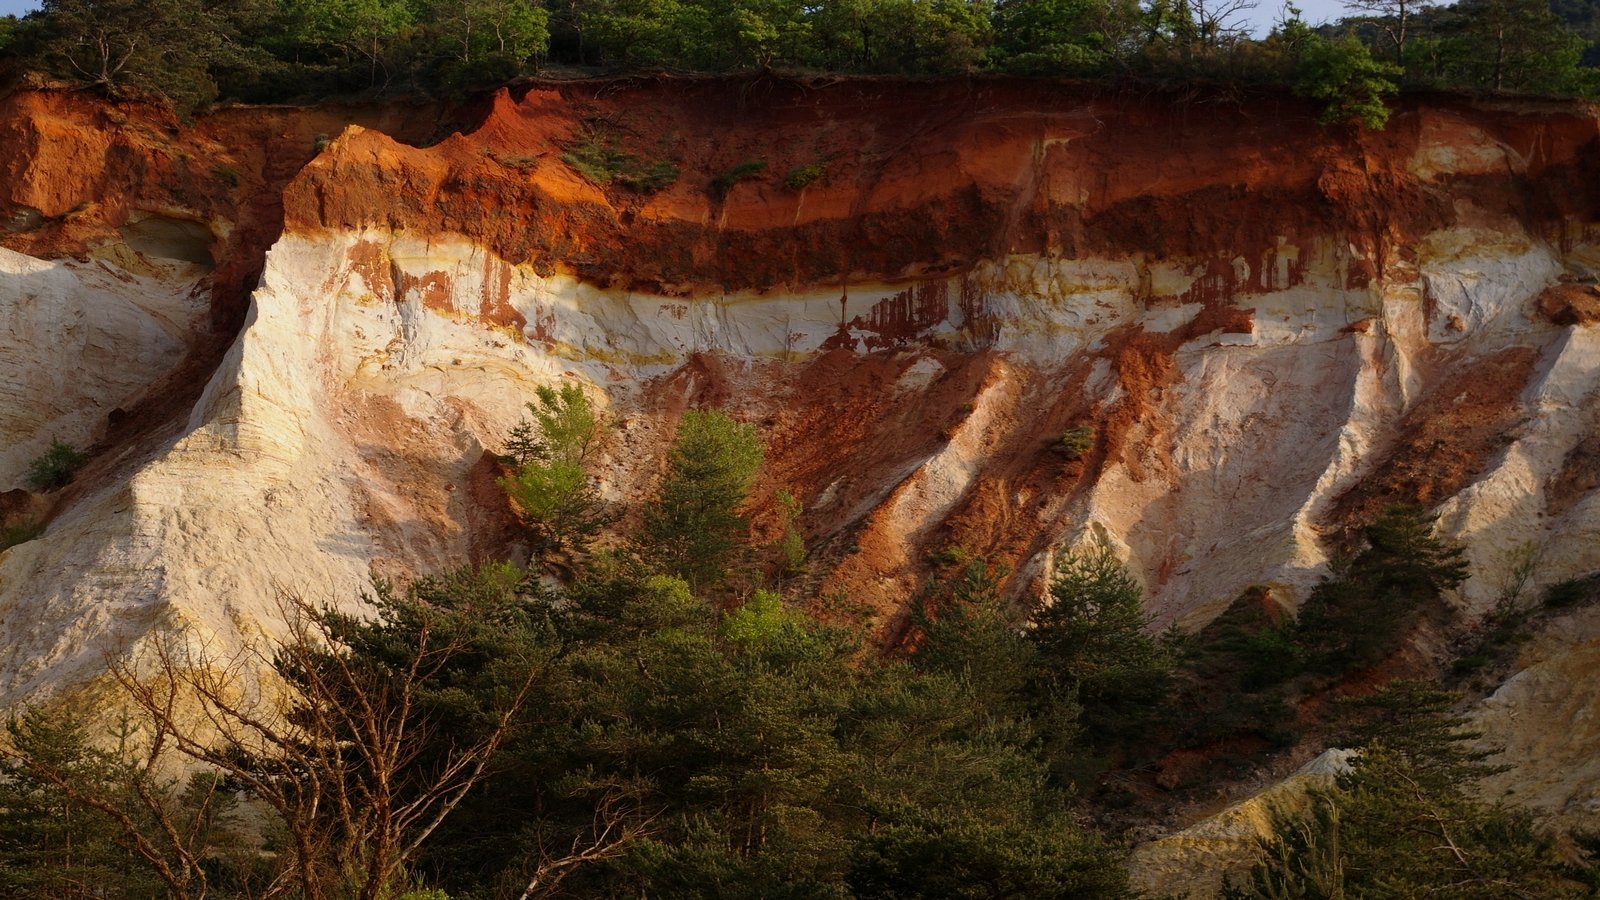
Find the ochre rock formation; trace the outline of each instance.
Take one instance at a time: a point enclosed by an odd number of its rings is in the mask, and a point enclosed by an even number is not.
[[[46,535],[0,554],[0,698],[11,700],[97,672],[106,656],[177,627],[220,648],[275,626],[282,592],[356,606],[364,583],[515,551],[516,533],[491,457],[537,384],[580,383],[613,417],[602,487],[615,500],[648,496],[681,411],[712,404],[761,427],[769,461],[752,508],[761,524],[779,488],[801,500],[811,565],[795,592],[843,593],[871,607],[890,638],[933,550],[957,543],[1011,566],[1010,592],[1033,598],[1058,547],[1091,538],[1113,545],[1143,581],[1156,622],[1198,627],[1258,582],[1293,604],[1321,574],[1345,527],[1398,500],[1434,506],[1475,567],[1457,602],[1469,619],[1491,608],[1531,546],[1538,550],[1532,588],[1600,569],[1599,408],[1600,115],[1588,104],[1408,95],[1382,133],[1321,128],[1315,107],[1282,93],[1202,88],[1178,92],[1020,80],[789,80],[763,77],[543,83],[503,90],[475,105],[225,109],[186,124],[145,107],[62,93],[16,92],[0,101],[0,324],[0,490],[19,485],[28,460],[56,438],[92,448],[92,462],[66,490],[6,505],[50,518]],[[1594,711],[1584,631],[1542,641],[1521,687],[1544,709]],[[1515,761],[1551,813],[1593,802],[1595,787],[1531,757]],[[651,192],[592,180],[575,166],[585,152],[665,185]],[[1069,460],[1050,445],[1078,425],[1095,431],[1089,452]],[[1520,695],[1508,684],[1491,720]]]

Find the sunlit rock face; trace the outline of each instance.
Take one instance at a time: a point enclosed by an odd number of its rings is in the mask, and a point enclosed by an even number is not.
[[[130,270],[125,260],[97,258],[82,262],[47,261],[0,249],[0,409],[0,428],[8,438],[0,454],[0,482],[10,486],[22,480],[28,464],[55,440],[86,447],[109,416],[138,399],[144,390],[176,368],[184,358],[191,335],[202,329],[210,310],[208,295],[199,288],[196,267],[185,265],[148,265]]]
[[[908,84],[848,79],[829,87],[669,81],[526,87],[452,114],[464,127],[440,141],[439,110],[229,110],[185,127],[136,107],[25,92],[4,101],[0,167],[14,174],[1,210],[14,225],[0,254],[0,477],[9,488],[52,438],[93,448],[93,462],[67,491],[28,501],[49,531],[0,555],[0,694],[10,700],[94,674],[112,654],[181,625],[219,649],[278,626],[286,592],[355,607],[371,576],[402,577],[517,551],[514,519],[495,485],[501,441],[537,385],[577,382],[613,419],[601,469],[605,494],[619,502],[649,496],[682,410],[712,404],[761,427],[769,460],[751,507],[759,526],[780,488],[800,498],[812,563],[805,591],[842,591],[871,607],[891,636],[933,550],[956,543],[1010,565],[1015,596],[1032,597],[1060,547],[1088,539],[1110,543],[1144,582],[1155,621],[1200,627],[1252,583],[1292,606],[1325,570],[1335,535],[1397,499],[1434,506],[1475,567],[1457,601],[1469,615],[1488,610],[1532,553],[1531,589],[1600,568],[1599,331],[1588,285],[1600,272],[1597,119],[1583,106],[1408,101],[1384,133],[1334,134],[1315,125],[1316,109],[1277,93],[1208,104],[1017,81]],[[1493,723],[1528,709],[1534,737],[1591,708],[1579,643],[1546,641],[1483,713]],[[562,157],[594,132],[639,159],[670,162],[677,178],[649,195],[591,182]],[[1546,809],[1590,802],[1588,780],[1527,769]],[[1073,460],[1051,448],[1067,429],[1092,427],[1093,447]],[[766,167],[723,190],[717,176],[758,158]]]

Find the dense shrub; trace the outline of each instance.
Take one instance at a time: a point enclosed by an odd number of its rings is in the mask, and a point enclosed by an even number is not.
[[[737,182],[754,178],[767,168],[767,162],[763,159],[750,159],[742,162],[715,177],[712,182],[712,191],[715,196],[720,197],[725,196]]]
[[[26,481],[29,486],[37,490],[51,490],[59,488],[70,482],[74,474],[87,460],[87,456],[72,445],[57,440],[53,442],[46,452],[29,463]]]
[[[785,177],[784,184],[790,190],[799,191],[820,180],[826,174],[826,162],[817,162],[793,168]]]
[[[1586,578],[1566,580],[1553,585],[1546,589],[1543,602],[1546,607],[1553,609],[1561,609],[1594,602],[1600,599],[1600,576],[1592,575]]]
[[[616,147],[614,137],[599,130],[586,135],[562,154],[561,159],[590,182],[602,188],[614,184],[639,193],[652,193],[666,188],[678,178],[679,172],[675,163],[665,159],[642,159],[635,154],[622,151]]]
[[[1058,439],[1053,444],[1053,450],[1071,460],[1076,460],[1092,449],[1096,435],[1093,427],[1085,425],[1069,429]]]

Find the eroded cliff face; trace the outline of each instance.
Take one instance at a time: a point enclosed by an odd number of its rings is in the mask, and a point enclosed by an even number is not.
[[[0,555],[0,692],[8,699],[94,671],[107,653],[181,623],[222,646],[274,624],[281,591],[351,604],[371,574],[403,575],[510,550],[516,538],[491,455],[536,385],[575,380],[615,418],[603,485],[613,498],[648,496],[682,409],[713,404],[761,426],[769,457],[755,512],[781,487],[802,500],[812,568],[800,591],[842,591],[871,605],[890,634],[933,549],[957,543],[1012,565],[1017,596],[1035,592],[1056,549],[1087,538],[1109,541],[1143,579],[1158,623],[1203,624],[1252,583],[1292,606],[1323,571],[1340,529],[1397,499],[1437,506],[1475,568],[1458,601],[1470,617],[1490,608],[1530,542],[1538,585],[1600,570],[1600,331],[1593,283],[1600,274],[1600,117],[1587,105],[1410,98],[1382,134],[1329,133],[1293,98],[1128,94],[1041,82],[737,81],[582,82],[505,91],[460,117],[469,127],[427,147],[441,110],[230,110],[187,125],[62,94],[13,94],[0,109],[1,211],[14,223],[0,256],[1,487],[54,437],[97,448],[92,466],[62,495],[25,501],[51,521],[46,536]],[[1492,730],[1522,703],[1592,714],[1587,627],[1549,637],[1484,711]],[[650,195],[590,183],[562,155],[584,142],[678,169],[672,184]],[[1528,754],[1517,770],[1554,812],[1594,801],[1592,779],[1563,778],[1555,754]],[[1067,462],[1047,444],[1079,424],[1097,432],[1089,454]],[[717,178],[757,159],[766,167],[723,188]]]

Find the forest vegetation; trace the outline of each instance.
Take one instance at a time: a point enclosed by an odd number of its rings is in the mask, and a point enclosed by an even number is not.
[[[0,752],[0,895],[23,898],[362,898],[366,900],[563,897],[1132,897],[1120,831],[1143,803],[1136,784],[1160,754],[1252,736],[1263,754],[1305,738],[1357,750],[1348,771],[1279,823],[1249,881],[1228,886],[1229,897],[1589,896],[1600,884],[1592,835],[1539,833],[1526,811],[1475,799],[1471,786],[1495,767],[1440,686],[1399,680],[1308,719],[1288,713],[1306,698],[1325,698],[1395,654],[1416,622],[1449,615],[1442,597],[1466,576],[1460,549],[1441,541],[1423,509],[1393,506],[1372,522],[1296,618],[1268,616],[1252,591],[1199,635],[1151,631],[1139,585],[1107,547],[1089,544],[1061,553],[1038,605],[1005,600],[1006,571],[957,547],[936,555],[902,638],[887,647],[848,598],[807,592],[803,508],[780,491],[784,535],[771,544],[751,540],[747,509],[764,461],[759,431],[710,408],[683,413],[656,494],[635,509],[602,501],[594,473],[609,425],[577,386],[541,389],[499,459],[505,493],[526,531],[526,562],[485,561],[398,585],[375,582],[363,617],[284,597],[285,634],[230,653],[181,632],[116,663],[103,682],[13,713]],[[1596,600],[1589,582],[1564,585],[1546,601],[1563,608]],[[1539,613],[1538,600],[1516,595],[1502,612],[1517,627]],[[283,691],[253,688],[261,671]]]
[[[531,74],[768,71],[897,75],[965,75],[985,72],[1092,79],[1203,80],[1292,86],[1297,93],[1327,101],[1329,123],[1355,119],[1375,128],[1384,124],[1383,98],[1401,86],[1587,96],[1596,90],[1600,7],[1594,0],[1466,0],[1447,6],[1416,0],[1351,0],[1347,18],[1314,29],[1291,3],[1265,37],[1249,34],[1244,16],[1253,0],[534,0],[47,0],[40,11],[21,18],[0,18],[0,52],[14,70],[33,70],[102,91],[163,96],[186,114],[216,101],[277,102],[359,92],[411,91],[452,97]]]

